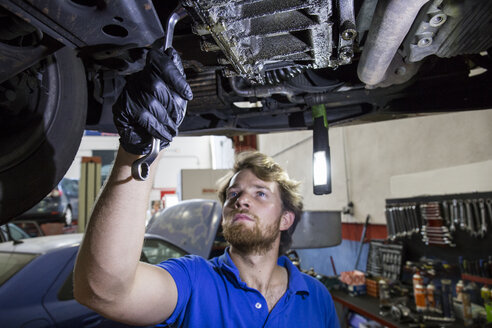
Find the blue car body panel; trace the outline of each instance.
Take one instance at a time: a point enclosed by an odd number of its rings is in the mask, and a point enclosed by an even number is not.
[[[48,252],[39,254],[0,286],[0,327],[13,328],[21,327],[26,328],[55,327],[86,328],[96,327],[101,328],[126,328],[135,327],[116,322],[105,318],[79,303],[73,298],[72,279],[72,274],[79,246],[78,242],[71,245],[54,249]],[[59,293],[64,287],[67,295],[63,296]],[[0,253],[8,253],[4,248]]]

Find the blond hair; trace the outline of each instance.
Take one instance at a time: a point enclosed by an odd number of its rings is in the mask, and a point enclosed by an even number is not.
[[[300,182],[290,179],[286,171],[277,164],[271,157],[256,151],[252,152],[243,152],[238,155],[233,170],[222,179],[218,192],[219,200],[224,204],[226,197],[226,191],[233,176],[238,172],[242,170],[249,169],[261,180],[269,182],[276,182],[279,187],[283,210],[293,212],[295,216],[294,222],[288,230],[281,232],[281,238],[280,242],[279,255],[283,254],[290,248],[292,241],[292,236],[302,213],[303,206],[302,197],[299,191]]]

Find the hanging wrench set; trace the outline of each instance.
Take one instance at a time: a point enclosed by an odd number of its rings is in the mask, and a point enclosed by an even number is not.
[[[415,234],[420,234],[423,242],[427,245],[437,245],[454,247],[453,236],[457,230],[464,231],[474,238],[484,238],[492,226],[492,197],[489,192],[480,194],[458,195],[431,197],[417,199],[395,200],[387,200],[385,212],[389,240],[393,241],[402,238],[409,238]]]

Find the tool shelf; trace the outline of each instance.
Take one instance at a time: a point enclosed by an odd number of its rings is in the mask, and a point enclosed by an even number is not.
[[[483,277],[467,274],[461,274],[461,279],[464,280],[472,281],[478,283],[487,285],[492,286],[492,278],[489,278]]]

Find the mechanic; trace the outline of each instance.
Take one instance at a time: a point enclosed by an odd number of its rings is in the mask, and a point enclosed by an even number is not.
[[[149,179],[140,182],[131,177],[131,164],[149,150],[151,136],[160,138],[162,148],[168,145],[176,135],[192,93],[185,79],[183,67],[176,51],[171,48],[165,51],[150,50],[147,55],[147,62],[143,70],[128,77],[122,93],[113,108],[114,120],[120,135],[120,145],[113,169],[97,201],[78,255],[74,273],[74,294],[78,301],[106,317],[132,325],[150,325],[164,322],[174,327],[338,327],[339,323],[331,296],[323,284],[298,270],[286,256],[279,256],[290,247],[291,237],[302,211],[302,204],[297,182],[291,180],[283,169],[270,158],[257,152],[244,154],[235,165],[233,175],[227,177],[219,195],[223,203],[223,233],[230,245],[222,256],[208,260],[192,255],[166,261],[158,265],[151,265],[139,261],[145,232],[145,215],[157,164],[152,165]]]

